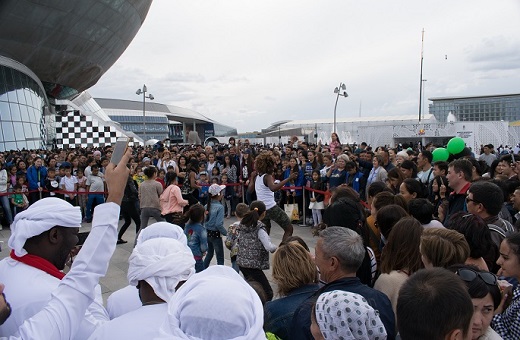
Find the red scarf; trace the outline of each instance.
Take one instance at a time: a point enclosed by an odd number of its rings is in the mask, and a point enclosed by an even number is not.
[[[41,270],[61,280],[65,275],[64,273],[60,271],[51,263],[45,259],[35,255],[27,254],[21,257],[19,257],[15,254],[14,250],[11,250],[10,257],[13,259],[33,267]]]

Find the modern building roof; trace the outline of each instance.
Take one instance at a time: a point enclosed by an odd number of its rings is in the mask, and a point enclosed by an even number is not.
[[[374,122],[397,121],[403,121],[418,120],[418,115],[398,115],[394,116],[372,116],[340,118],[336,118],[337,122],[345,123],[352,122]],[[300,120],[294,120],[286,121],[281,124],[276,125],[276,127],[281,126],[301,125],[316,124],[325,124],[334,122],[332,118],[324,118],[322,119]],[[429,121],[428,120],[434,119],[434,116],[429,114],[425,114],[421,120]],[[272,126],[273,126],[277,123],[273,123]]]
[[[145,108],[146,113],[164,113],[167,117],[170,120],[188,124],[196,123],[197,124],[208,123],[213,123],[225,126],[227,126],[192,110],[172,105],[168,105],[149,101],[146,101]],[[99,104],[101,108],[108,110],[120,110],[142,112],[143,108],[143,102],[141,101],[126,100],[102,98],[95,98],[95,101]],[[226,127],[233,128],[228,126]]]
[[[520,94],[499,94],[497,95],[491,95],[471,96],[462,96],[442,97],[435,97],[429,98],[427,99],[431,101],[446,100],[452,100],[471,99],[482,98],[499,97],[503,97],[520,96]]]
[[[13,59],[23,64],[33,71],[44,84],[49,96],[60,99],[70,98],[95,84],[100,78],[118,59],[133,39],[144,21],[153,0],[122,0],[114,1],[92,0],[73,1],[51,0],[41,1],[19,0],[3,0],[0,13],[0,55]]]

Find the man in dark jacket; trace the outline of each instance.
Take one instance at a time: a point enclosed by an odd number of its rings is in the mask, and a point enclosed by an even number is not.
[[[351,229],[340,227],[329,227],[321,232],[315,248],[315,262],[320,271],[320,279],[327,284],[299,306],[293,316],[290,339],[313,339],[310,329],[312,307],[321,293],[337,290],[341,290],[359,294],[363,296],[373,308],[379,311],[380,318],[384,325],[389,339],[395,339],[395,318],[390,301],[386,295],[363,284],[356,276],[356,271],[360,267],[365,255],[365,249],[361,236]]]
[[[458,159],[449,163],[447,176],[448,184],[453,190],[448,199],[448,211],[443,222],[445,225],[451,215],[459,211],[467,211],[466,200],[466,195],[471,183],[473,166],[471,162],[465,159]]]

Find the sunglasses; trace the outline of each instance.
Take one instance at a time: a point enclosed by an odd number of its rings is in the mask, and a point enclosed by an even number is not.
[[[470,198],[467,196],[466,197],[466,203],[473,202],[476,204],[480,204],[481,202],[478,201]]]
[[[466,268],[462,268],[462,269],[457,270],[456,274],[463,280],[467,282],[471,282],[477,278],[478,277],[483,280],[486,284],[491,285],[497,285],[497,276],[494,274],[490,272],[478,272],[474,270]]]

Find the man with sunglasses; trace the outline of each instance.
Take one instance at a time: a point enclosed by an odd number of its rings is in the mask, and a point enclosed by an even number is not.
[[[491,238],[498,248],[503,239],[515,231],[514,227],[507,221],[498,216],[502,208],[504,201],[504,195],[502,190],[500,187],[493,183],[485,181],[478,181],[471,184],[471,185],[467,193],[466,200],[467,209],[469,213],[479,216],[486,222],[491,233]]]

